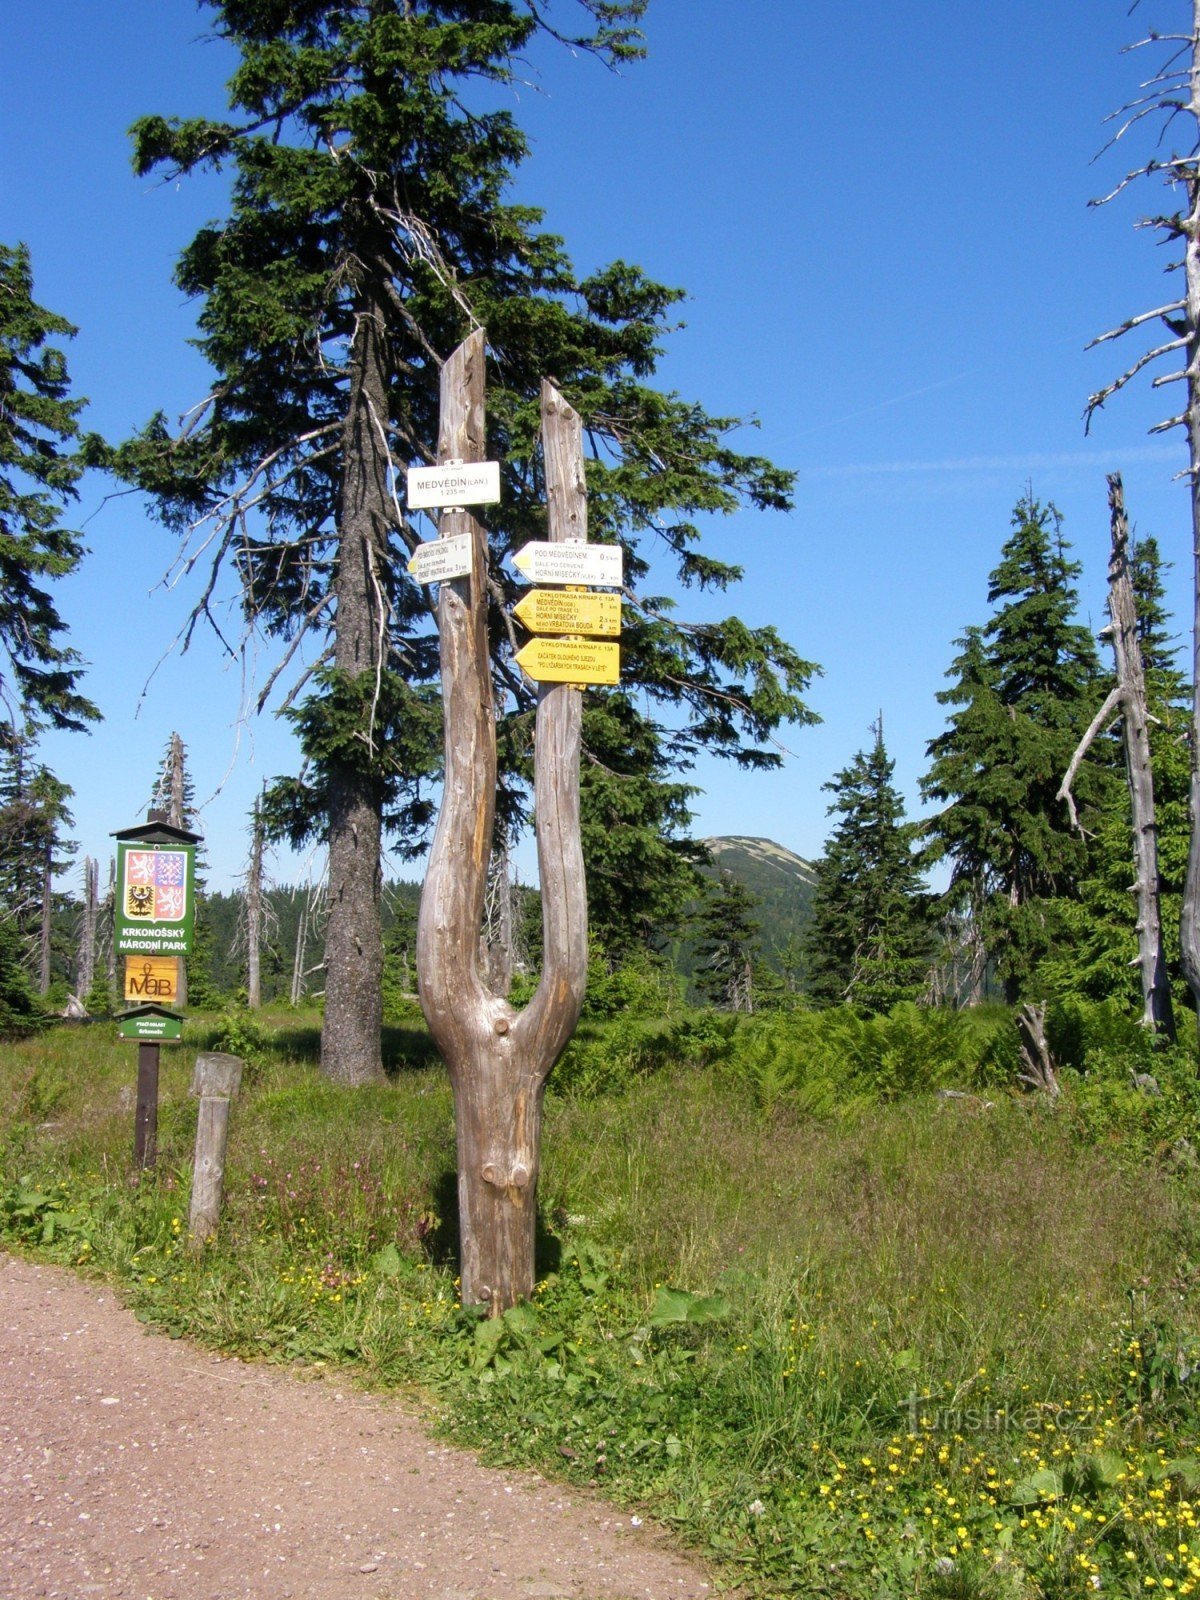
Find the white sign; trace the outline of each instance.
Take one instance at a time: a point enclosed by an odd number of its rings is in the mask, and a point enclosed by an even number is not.
[[[432,467],[410,468],[407,473],[407,502],[410,510],[499,502],[500,498],[500,462],[478,462],[474,463],[454,463]]]
[[[438,583],[470,574],[472,569],[472,534],[463,534],[422,544],[417,547],[408,563],[408,571],[419,584]]]
[[[514,558],[514,565],[526,578],[535,583],[579,584],[606,587],[621,587],[623,582],[623,552],[619,546],[580,543],[554,543],[533,541],[526,544]]]

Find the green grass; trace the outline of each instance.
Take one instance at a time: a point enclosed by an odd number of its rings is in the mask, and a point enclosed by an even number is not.
[[[1054,1107],[1000,1088],[1004,1018],[926,1019],[905,1013],[873,1025],[799,1017],[748,1028],[701,1016],[667,1029],[618,1023],[588,1030],[546,1104],[541,1279],[533,1303],[489,1324],[458,1308],[453,1257],[454,1138],[451,1093],[420,1029],[407,1021],[388,1040],[393,1079],[371,1091],[333,1089],[316,1072],[314,1017],[189,1024],[189,1042],[163,1052],[158,1171],[130,1180],[136,1050],[100,1027],[68,1029],[0,1048],[0,1239],[110,1278],[142,1319],[247,1356],[345,1366],[371,1385],[406,1385],[433,1399],[441,1426],[492,1456],[588,1483],[667,1522],[727,1575],[764,1595],[1021,1597],[1195,1592],[1200,1578],[1198,1411],[1200,1344],[1200,1184],[1179,1140],[1199,1144],[1194,1063],[1183,1055],[1154,1063],[1164,1093],[1150,1098],[1130,1086],[1140,1042],[1124,1034],[1106,1058],[1101,1024],[1080,1025],[1062,1102]],[[237,1042],[254,1064],[233,1114],[226,1208],[218,1238],[197,1257],[184,1241],[195,1112],[186,1092],[195,1048]],[[989,1103],[918,1092],[923,1051],[930,1081],[986,1090]]]

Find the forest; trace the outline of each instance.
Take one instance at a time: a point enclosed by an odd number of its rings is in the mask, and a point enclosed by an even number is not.
[[[821,775],[826,841],[811,862],[773,838],[698,831],[698,767],[713,759],[765,781],[819,721],[800,608],[748,619],[731,611],[745,572],[714,532],[727,517],[790,514],[803,500],[795,470],[745,446],[744,419],[709,410],[662,377],[683,294],[623,259],[583,270],[514,185],[530,150],[506,91],[542,46],[632,72],[653,42],[649,1],[205,0],[202,13],[235,62],[223,117],[144,113],[130,130],[134,172],[179,187],[221,178],[220,206],[176,259],[207,381],[181,420],[159,409],[120,435],[91,430],[69,369],[73,323],[39,298],[37,260],[19,239],[0,252],[0,1244],[108,1281],[147,1325],[232,1353],[422,1394],[447,1434],[655,1517],[732,1592],[990,1600],[1197,1590],[1200,1414],[1200,695],[1168,577],[1186,538],[1139,534],[1120,471],[1107,473],[1107,620],[1098,628],[1080,600],[1081,559],[1056,501],[1018,478],[978,593],[946,650],[936,725],[920,753],[919,814],[904,800],[886,698],[845,765]],[[229,660],[267,662],[254,694],[292,728],[296,765],[262,782],[245,822],[240,879],[215,888],[200,837],[180,1048],[164,1050],[155,1143],[134,1153],[117,867],[74,839],[73,794],[46,752],[102,719],[61,595],[92,558],[74,513],[95,480],[147,507],[191,584],[182,647],[214,629]],[[1200,541],[1200,0],[1177,31],[1143,40],[1156,59],[1115,131],[1173,272],[1173,300],[1094,333],[1115,374],[1079,405],[1092,422],[1141,375],[1171,398],[1154,430],[1175,436],[1194,549]],[[517,557],[563,540],[567,504],[595,547],[620,547],[620,679],[586,688],[530,672]],[[185,1222],[196,1118],[189,1063],[213,1051],[241,1061],[220,1228],[200,1246]],[[197,693],[162,748],[138,756],[146,825],[203,836],[187,722],[207,709]],[[500,500],[426,516],[400,502],[408,469],[496,462]],[[420,582],[430,531],[469,543],[466,570]],[[312,864],[305,881],[274,881],[274,850]],[[537,832],[542,874],[522,882],[521,847]],[[568,435],[579,445],[573,476],[555,454]]]

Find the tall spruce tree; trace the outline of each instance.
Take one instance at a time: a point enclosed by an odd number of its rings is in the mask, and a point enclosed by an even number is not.
[[[754,895],[728,871],[721,871],[718,878],[707,886],[706,896],[696,917],[698,937],[695,982],[698,991],[710,1004],[733,1011],[751,1013],[755,1008],[754,974],[761,955],[761,927],[755,913],[759,903]]]
[[[819,1004],[848,1003],[868,1013],[885,1011],[895,1003],[919,996],[930,963],[931,935],[921,873],[914,851],[915,828],[905,820],[903,800],[893,783],[894,763],[886,753],[880,716],[870,750],[857,752],[850,764],[823,787],[835,795],[828,812],[838,818],[817,868],[811,922],[805,934],[807,990]]]
[[[1029,990],[1037,964],[1054,943],[1055,899],[1075,897],[1087,863],[1087,842],[1070,829],[1067,809],[1056,795],[1078,740],[1102,697],[1098,658],[1088,631],[1075,622],[1077,565],[1069,559],[1057,509],[1026,494],[1014,508],[1011,534],[990,577],[988,599],[995,612],[984,626],[967,629],[940,701],[953,707],[947,730],[927,746],[932,765],[921,786],[925,797],[943,806],[924,826],[927,861],[948,860],[952,869],[948,900],[967,907],[979,918],[982,937],[1011,1004]],[[1094,766],[1080,780],[1077,797],[1082,812],[1095,805],[1104,776]]]
[[[336,1080],[361,1083],[380,1072],[380,848],[385,808],[425,805],[420,785],[441,754],[427,691],[439,668],[429,596],[406,578],[404,556],[421,537],[397,509],[397,471],[433,459],[440,364],[474,326],[486,327],[492,353],[488,452],[503,463],[503,504],[488,517],[497,681],[508,714],[524,714],[533,696],[511,661],[513,582],[502,561],[544,526],[544,487],[536,447],[540,379],[551,378],[580,413],[595,453],[589,467],[591,536],[625,541],[632,585],[646,573],[637,538],[650,533],[674,554],[683,581],[724,587],[739,574],[698,549],[697,513],[787,506],[791,476],[727,443],[732,421],[647,385],[677,292],[621,262],[581,279],[535,210],[504,198],[526,143],[509,112],[487,107],[488,89],[511,82],[515,58],[548,23],[531,0],[225,0],[207,7],[241,58],[230,87],[234,121],[143,119],[134,130],[137,171],[230,168],[234,179],[230,216],[200,232],[179,261],[178,283],[199,302],[200,345],[216,372],[211,394],[173,436],[161,416],[118,454],[117,468],[152,494],[165,521],[184,536],[214,537],[210,588],[229,563],[241,588],[246,625],[285,641],[283,671],[308,639],[319,663],[301,729],[328,848],[329,900],[322,1068]],[[672,714],[646,723],[672,764],[705,747],[755,766],[774,763],[768,736],[781,720],[807,717],[800,696],[812,669],[770,629],[750,630],[736,620],[677,627],[663,603],[637,609],[623,642],[624,674]],[[611,62],[641,53],[635,26],[646,0],[581,0],[588,28],[577,42]]]
[[[12,737],[43,727],[81,729],[99,717],[98,709],[78,691],[83,665],[79,653],[63,642],[66,630],[46,583],[74,571],[84,554],[79,534],[62,526],[65,507],[75,499],[85,460],[79,446],[78,416],[85,402],[72,396],[64,354],[51,340],[72,337],[76,331],[70,323],[33,300],[32,266],[26,246],[0,246],[0,708]]]

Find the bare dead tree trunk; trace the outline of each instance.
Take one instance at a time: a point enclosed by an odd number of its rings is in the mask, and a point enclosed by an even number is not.
[[[535,734],[535,817],[543,903],[544,967],[536,992],[522,1013],[488,988],[480,973],[479,947],[495,811],[496,747],[487,623],[487,542],[481,522],[463,510],[448,510],[439,518],[440,537],[471,534],[473,573],[440,586],[438,607],[445,732],[445,790],[421,899],[417,953],[419,995],[429,1027],[451,1075],[456,1108],[462,1300],[466,1304],[485,1304],[494,1316],[532,1292],[542,1106],[546,1078],[572,1035],[582,1004],[587,968],[586,903],[579,821],[580,691],[564,684],[540,685]],[[551,540],[585,540],[586,510],[580,419],[551,385],[542,383],[542,414]],[[452,354],[442,372],[439,460],[479,461],[484,447],[484,333],[478,329]]]
[[[49,993],[51,976],[52,925],[53,909],[53,863],[54,843],[53,828],[48,826],[42,854],[42,873],[39,935],[38,992],[43,996]]]
[[[1162,938],[1156,819],[1149,736],[1149,721],[1141,647],[1138,636],[1136,602],[1129,568],[1128,527],[1120,473],[1108,475],[1111,539],[1109,570],[1109,634],[1113,647],[1117,682],[1076,747],[1058,793],[1068,806],[1073,826],[1079,823],[1072,791],[1072,782],[1089,747],[1115,716],[1120,716],[1130,802],[1135,870],[1136,922],[1143,1003],[1142,1025],[1173,1040],[1174,1020]]]
[[[85,1004],[95,977],[97,947],[97,933],[99,910],[98,861],[86,855],[83,862],[83,902],[80,918],[75,980],[77,997]]]
[[[1060,1092],[1056,1071],[1045,1035],[1045,1004],[1024,1003],[1016,1014],[1020,1042],[1019,1051],[1021,1063],[1020,1079],[1036,1091],[1045,1093],[1056,1099]]]
[[[166,766],[161,787],[162,798],[165,802],[166,819],[171,826],[182,829],[188,827],[186,784],[186,761],[184,744],[178,732],[172,732]],[[178,976],[176,1006],[181,1012],[188,1006],[188,979],[186,958],[179,956],[178,961]]]
[[[481,953],[485,983],[496,995],[507,996],[511,988],[515,962],[514,939],[513,887],[510,858],[506,842],[502,842],[492,851],[485,894],[485,911]]]
[[[1190,825],[1189,853],[1181,918],[1181,950],[1182,966],[1200,1017],[1200,168],[1194,158],[1179,172],[1186,184],[1188,211],[1177,224],[1184,241],[1186,353],[1186,426],[1189,452],[1189,478],[1193,552],[1194,598],[1193,637],[1193,701],[1191,734]],[[1200,0],[1193,1],[1188,111],[1196,128],[1200,130]]]
[[[373,749],[374,707],[387,656],[389,610],[385,587],[389,527],[392,520],[384,420],[387,416],[387,313],[375,284],[361,285],[342,449],[344,465],[339,518],[334,665],[345,681],[361,689],[369,703],[369,726],[360,731]],[[330,776],[328,867],[329,912],[325,940],[326,1000],[321,1042],[321,1070],[328,1078],[350,1086],[381,1080],[382,976],[383,970],[381,844],[381,798],[368,762],[335,766]]]
[[[103,923],[106,961],[106,973],[110,1003],[117,997],[117,965],[115,929],[116,879],[116,857],[110,857],[110,870],[107,890],[104,903]]]
[[[1176,1035],[1162,934],[1157,829],[1145,680],[1137,623],[1136,602],[1129,568],[1128,527],[1120,473],[1108,476],[1111,535],[1109,598],[1114,656],[1118,683],[1122,691],[1122,730],[1132,817],[1137,913],[1138,959],[1143,997],[1142,1025],[1172,1041]]]
[[[256,800],[251,817],[251,839],[250,854],[245,881],[246,951],[247,979],[247,1003],[252,1010],[261,1007],[261,950],[263,915],[263,861],[264,843],[263,826],[259,805]]]
[[[1181,380],[1186,388],[1182,410],[1154,425],[1153,434],[1184,427],[1187,438],[1193,554],[1194,602],[1189,855],[1180,924],[1182,966],[1200,1018],[1200,147],[1200,0],[1192,0],[1190,31],[1162,35],[1151,32],[1140,45],[1165,44],[1168,54],[1159,72],[1139,83],[1138,97],[1117,114],[1124,120],[1109,144],[1115,144],[1149,115],[1160,114],[1164,134],[1182,113],[1192,134],[1192,149],[1183,155],[1153,155],[1095,204],[1103,204],[1138,179],[1153,177],[1183,191],[1186,203],[1177,209],[1142,220],[1173,243],[1183,243],[1183,297],[1136,315],[1092,341],[1093,345],[1112,341],[1157,322],[1164,326],[1171,338],[1140,355],[1124,373],[1088,399],[1087,420],[1140,372],[1177,352],[1184,352],[1184,367],[1154,377],[1153,387]]]

